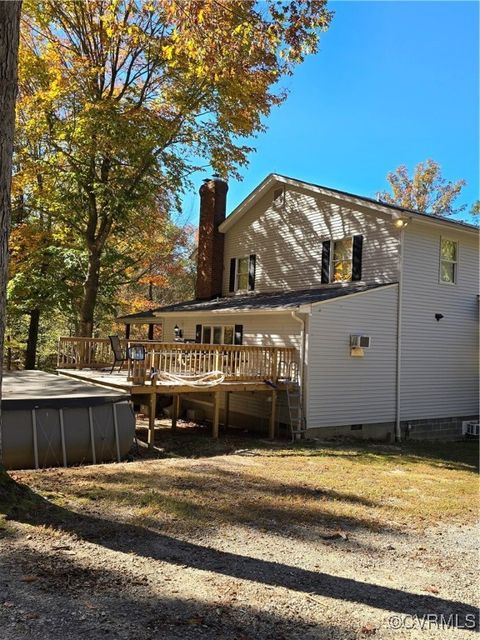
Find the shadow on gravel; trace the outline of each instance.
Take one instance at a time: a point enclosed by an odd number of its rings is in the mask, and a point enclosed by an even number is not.
[[[12,628],[8,627],[0,608],[0,621],[6,638],[47,638],[53,640],[106,637],[119,639],[156,640],[163,638],[170,640],[196,640],[200,638],[232,638],[246,640],[276,640],[290,638],[312,638],[312,625],[252,606],[245,607],[244,602],[236,602],[236,585],[216,602],[209,603],[191,598],[167,595],[172,583],[165,583],[165,595],[159,595],[157,583],[151,586],[151,576],[139,576],[137,571],[132,574],[118,568],[83,566],[75,557],[64,555],[62,551],[52,552],[22,549],[21,554],[0,557],[0,575],[8,576],[7,584],[3,587],[3,597],[14,606],[5,610],[14,618]],[[355,639],[357,633],[331,624],[314,624],[315,637]],[[32,580],[26,585],[22,581],[22,574],[34,574]],[[50,594],[54,594],[54,600],[50,599]]]
[[[73,534],[85,540],[118,552],[135,554],[147,558],[176,565],[181,568],[187,567],[266,585],[283,587],[297,592],[324,596],[350,602],[363,604],[379,609],[417,617],[435,614],[447,617],[451,614],[453,626],[474,631],[472,620],[478,625],[478,613],[476,608],[467,604],[430,595],[421,595],[320,572],[312,571],[271,561],[243,556],[180,540],[173,537],[153,532],[142,527],[99,518],[66,510],[41,499],[35,493],[36,508],[26,513],[11,512],[8,518],[39,525],[44,525]]]

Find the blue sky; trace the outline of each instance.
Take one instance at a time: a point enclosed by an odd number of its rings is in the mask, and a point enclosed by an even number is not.
[[[242,171],[243,181],[229,181],[228,213],[268,174],[273,172],[368,196],[387,187],[385,175],[402,163],[412,169],[416,163],[431,158],[439,162],[447,180],[466,179],[468,183],[460,200],[470,204],[479,197],[479,62],[478,51],[479,29],[479,6],[478,2],[344,1],[328,3],[335,13],[329,32],[322,34],[319,53],[308,58],[285,83],[289,90],[289,96],[284,104],[272,112],[266,123],[268,130],[254,141],[257,151],[250,156],[250,166]],[[184,198],[184,215],[197,224],[198,191]],[[195,176],[196,191],[208,174]]]

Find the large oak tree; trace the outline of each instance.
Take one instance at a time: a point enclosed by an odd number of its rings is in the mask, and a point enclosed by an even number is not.
[[[213,0],[92,0],[88,2],[47,0],[25,0],[21,61],[19,125],[24,143],[18,152],[19,184],[26,207],[47,211],[81,259],[82,286],[79,301],[79,334],[91,335],[105,261],[138,218],[161,202],[159,223],[189,185],[188,178],[197,168],[208,166],[225,177],[238,174],[252,148],[245,141],[264,129],[263,118],[286,97],[276,84],[310,53],[316,51],[320,29],[326,29],[331,19],[324,0],[297,1]]]

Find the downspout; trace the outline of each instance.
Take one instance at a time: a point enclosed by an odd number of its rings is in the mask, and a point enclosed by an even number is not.
[[[305,395],[304,383],[305,377],[305,350],[306,342],[305,319],[298,316],[296,311],[292,311],[291,315],[293,319],[301,324],[300,341],[300,364],[299,368],[300,380],[300,396],[304,411],[304,413],[306,408]]]
[[[397,334],[396,357],[396,408],[395,431],[395,441],[401,442],[401,360],[402,338],[402,314],[403,292],[403,270],[404,248],[404,227],[403,225],[400,235],[399,258],[399,279],[398,290],[397,313]]]

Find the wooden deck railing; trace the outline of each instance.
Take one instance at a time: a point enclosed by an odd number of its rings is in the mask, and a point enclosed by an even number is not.
[[[289,376],[296,379],[298,372],[298,351],[293,347],[230,345],[216,345],[192,343],[165,343],[149,341],[130,341],[122,340],[122,346],[143,345],[146,351],[146,359],[142,362],[128,361],[125,373],[129,379],[148,378],[151,369],[176,375],[189,374],[199,375],[215,371],[221,371],[227,381],[252,381],[268,379],[274,381],[281,377]],[[113,362],[113,355],[108,339],[67,337],[59,339],[58,368],[101,368],[106,367]]]

